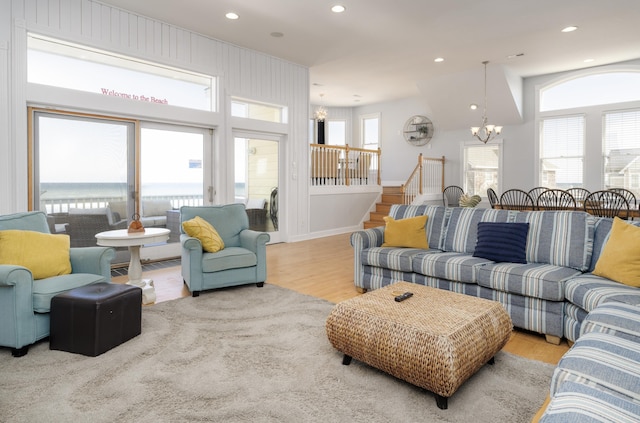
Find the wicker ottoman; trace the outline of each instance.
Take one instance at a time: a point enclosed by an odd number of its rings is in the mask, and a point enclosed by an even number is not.
[[[59,350],[91,356],[97,356],[133,338],[141,333],[141,319],[142,289],[133,285],[110,283],[97,283],[73,289],[65,293],[54,296],[51,301],[50,318],[50,349]]]
[[[343,364],[349,364],[352,357],[405,381],[433,392],[439,408],[446,409],[448,399],[461,385],[487,362],[493,363],[493,357],[508,342],[512,329],[511,319],[500,303],[434,288],[403,282],[394,284],[337,304],[330,313],[326,323],[327,336],[332,345],[344,355]],[[413,292],[413,296],[401,302],[395,302],[394,297],[405,292]]]

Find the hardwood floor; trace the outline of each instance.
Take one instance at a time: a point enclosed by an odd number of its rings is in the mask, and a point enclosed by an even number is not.
[[[349,241],[350,234],[344,234],[301,242],[267,245],[267,283],[336,303],[359,295],[353,283],[353,251]],[[564,339],[559,345],[548,344],[543,335],[516,330],[503,350],[531,359],[556,364],[569,347]],[[144,277],[153,279],[156,290],[157,303],[191,295],[183,283],[179,266],[163,269],[144,272]],[[122,283],[128,281],[126,276],[113,277],[113,281]]]

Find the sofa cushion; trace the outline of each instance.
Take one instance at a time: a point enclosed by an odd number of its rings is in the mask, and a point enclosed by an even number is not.
[[[499,291],[512,293],[528,297],[533,297],[553,301],[564,301],[564,284],[566,280],[579,274],[575,269],[545,264],[534,264],[496,263],[485,265],[478,269],[477,281],[479,285]]]
[[[599,276],[605,277],[629,286],[640,287],[640,228],[631,225],[616,217],[613,222],[610,235],[592,273]]]
[[[257,258],[256,254],[249,250],[239,247],[230,247],[215,253],[204,253],[202,259],[202,271],[206,273],[211,272],[216,272],[231,269],[256,266],[257,264]]]
[[[426,215],[428,217],[425,228],[430,248],[435,249],[441,249],[440,242],[446,223],[447,211],[448,209],[442,206],[416,205],[396,205],[391,205],[389,216],[397,220],[406,218]]]
[[[597,388],[574,382],[565,382],[558,389],[538,422],[543,423],[579,423],[602,422],[626,422],[631,423],[637,421],[637,417],[640,413],[640,405],[628,399]]]
[[[526,263],[526,246],[529,223],[482,222],[479,221],[477,231],[477,243],[473,255],[475,257],[481,257],[496,262]]]
[[[170,200],[143,200],[141,213],[142,217],[155,216],[165,216],[167,210],[172,210],[172,206]]]
[[[473,254],[477,241],[477,226],[479,222],[507,222],[510,218],[511,211],[503,210],[475,208],[451,208],[446,231],[443,241],[442,250],[450,252],[455,252]]]
[[[569,351],[560,360],[554,372],[551,383],[550,392],[552,396],[558,391],[561,385],[567,381],[576,382],[621,395],[635,401],[640,401],[640,392],[638,388],[640,384],[640,368],[637,364],[640,360],[640,342],[632,341],[607,333],[591,333],[583,334]]]
[[[483,258],[474,257],[468,254],[449,252],[444,252],[436,254],[423,253],[421,252],[413,257],[413,271],[422,275],[459,282],[468,283],[476,283],[477,277],[477,273],[479,266],[492,262]]]
[[[415,248],[428,249],[429,247],[425,231],[426,222],[429,216],[418,216],[411,218],[407,218],[396,220],[390,216],[384,216],[385,223],[384,240],[382,247],[396,247]]]
[[[601,305],[588,314],[581,327],[581,334],[594,332],[607,333],[624,338],[640,342],[640,306],[636,306],[627,304],[610,302]]]
[[[589,266],[592,252],[595,218],[585,212],[567,211],[533,211],[531,212],[522,212],[515,215],[515,222],[529,223],[529,234],[527,242],[527,262],[534,263],[542,263],[573,268],[584,272]]]
[[[35,231],[17,230],[0,231],[0,264],[10,264],[24,267],[30,270],[34,279],[43,279],[53,276],[69,274],[72,270],[70,259],[70,239],[68,235],[54,235]]]
[[[107,282],[103,276],[99,275],[84,273],[71,274],[51,277],[46,279],[34,280],[32,295],[34,312],[41,313],[50,313],[50,308],[51,300],[54,296],[72,289],[100,282]]]
[[[422,249],[410,248],[373,247],[372,247],[363,250],[360,255],[361,264],[370,266],[379,267],[408,272],[412,272],[413,266],[412,261],[415,256],[426,251]],[[427,252],[435,253],[439,253],[439,250],[427,250]]]
[[[598,305],[607,302],[618,302],[635,305],[640,305],[640,288],[630,287],[592,274],[587,273],[572,278],[565,283],[565,296],[566,300],[580,307],[587,312],[594,310]]]

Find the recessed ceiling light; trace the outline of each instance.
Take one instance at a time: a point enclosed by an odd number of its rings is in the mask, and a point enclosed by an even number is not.
[[[346,9],[344,6],[340,5],[336,5],[331,8],[331,10],[332,12],[337,13],[341,13],[345,11]]]
[[[235,20],[239,19],[239,15],[233,12],[227,12],[225,16],[226,18],[231,20]]]
[[[578,29],[578,27],[576,26],[568,26],[564,28],[560,31],[567,33],[568,32],[572,32]]]
[[[471,110],[476,110],[478,108],[477,104],[470,104],[470,106],[469,106]]]
[[[590,63],[594,61],[596,59],[588,58],[590,59],[586,59],[582,62],[586,63]]]
[[[285,35],[281,32],[272,32],[270,35],[275,38],[281,38]]]
[[[524,53],[519,53],[515,54],[512,54],[507,56],[507,59],[513,59],[515,58],[524,56]]]
[[[434,58],[434,62],[439,63],[444,61],[444,58],[440,57],[439,57],[435,59]]]

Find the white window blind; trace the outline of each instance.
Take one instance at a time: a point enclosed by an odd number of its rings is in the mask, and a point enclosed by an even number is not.
[[[550,188],[557,188],[564,189],[583,186],[583,166],[585,123],[585,119],[583,115],[543,119],[541,123],[540,140],[540,185]]]
[[[604,188],[625,188],[634,192],[636,196],[640,195],[640,110],[627,110],[605,113],[603,118],[604,182]]]

